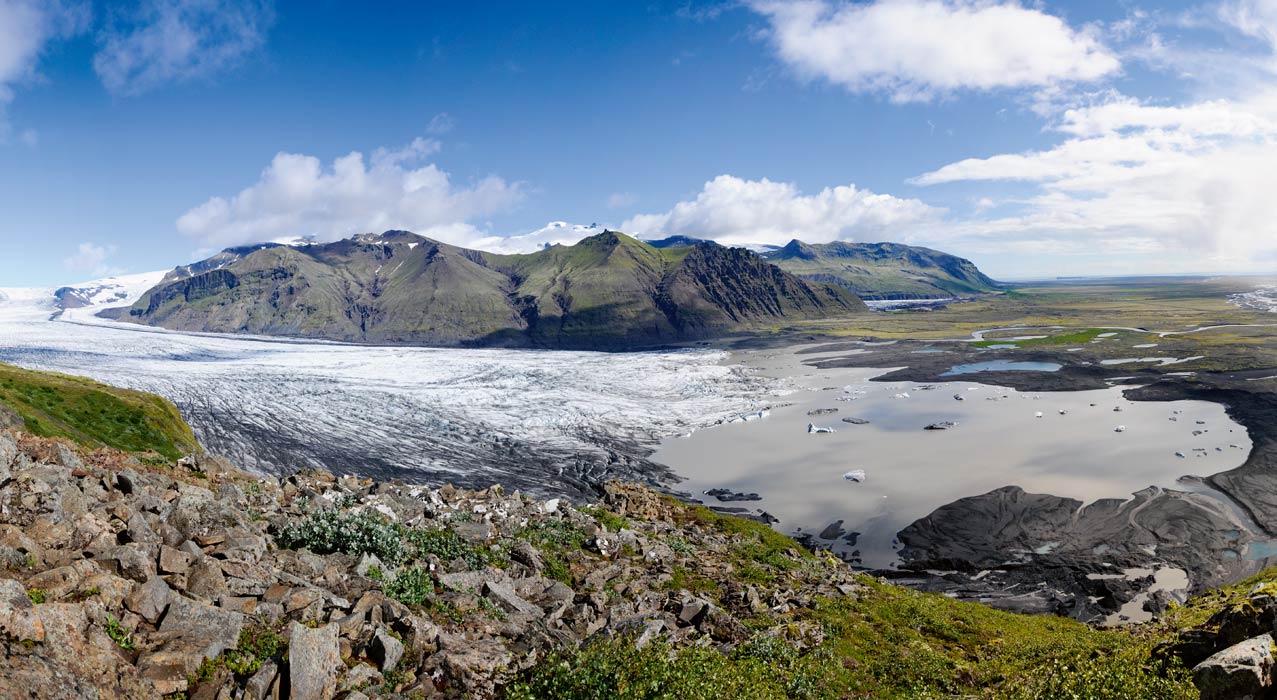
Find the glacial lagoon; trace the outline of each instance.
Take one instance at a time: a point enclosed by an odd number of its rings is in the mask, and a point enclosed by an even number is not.
[[[863,368],[814,370],[791,352],[741,352],[732,357],[760,375],[784,379],[790,391],[764,418],[730,423],[664,441],[654,458],[688,479],[678,487],[715,506],[760,509],[779,519],[778,528],[787,533],[806,533],[866,567],[889,568],[898,563],[896,534],[915,520],[952,501],[1009,485],[1089,502],[1101,498],[1122,498],[1151,485],[1174,489],[1180,475],[1210,475],[1243,464],[1252,446],[1246,430],[1228,418],[1222,405],[1199,401],[1135,402],[1124,399],[1122,387],[1076,392],[1026,392],[958,380],[934,384],[870,381],[890,370]],[[711,488],[761,495],[760,501],[722,502],[702,494]],[[852,469],[866,472],[861,483],[842,478]],[[947,421],[957,425],[943,430],[925,430],[926,426]],[[809,427],[834,429],[833,433],[809,433]],[[867,424],[844,423],[843,418],[867,420]]]

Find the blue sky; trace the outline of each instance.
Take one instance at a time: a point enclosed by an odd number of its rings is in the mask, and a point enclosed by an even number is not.
[[[650,237],[678,233],[738,244],[779,244],[789,240],[900,240],[966,254],[995,276],[1269,271],[1277,240],[1277,0],[1208,0],[1204,2],[1018,2],[1003,0],[832,0],[721,2],[386,3],[371,13],[365,3],[246,0],[153,0],[124,4],[82,0],[0,0],[0,241],[0,286],[48,284],[172,267],[228,245],[310,234],[325,239],[388,228],[406,228],[459,244],[514,250],[582,235],[580,229],[544,229],[548,221],[607,225]]]

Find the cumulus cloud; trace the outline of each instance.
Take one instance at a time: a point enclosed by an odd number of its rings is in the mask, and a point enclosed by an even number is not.
[[[1249,264],[1253,256],[1277,253],[1277,168],[1277,92],[1265,92],[1244,101],[1212,100],[1177,106],[1150,105],[1122,96],[1108,103],[1067,111],[1056,128],[1068,137],[1051,148],[958,161],[916,177],[919,185],[1017,180],[1036,184],[1038,192],[1020,201],[1017,214],[1000,219],[967,221],[956,227],[958,235],[995,241],[1054,239],[1062,246],[1061,252],[1159,252],[1169,255],[1193,255],[1201,263],[1213,262],[1215,267]]]
[[[323,242],[361,233],[403,228],[447,242],[463,245],[484,236],[470,221],[509,209],[524,199],[521,186],[491,175],[467,186],[454,185],[448,173],[421,159],[438,148],[434,142],[420,139],[401,149],[379,149],[370,160],[357,151],[336,159],[326,169],[319,158],[302,154],[278,153],[253,184],[231,197],[214,197],[183,214],[177,221],[177,229],[206,249],[310,235]]]
[[[74,35],[86,29],[91,17],[90,7],[85,3],[56,0],[0,0],[0,137],[7,137],[8,127],[3,114],[5,106],[14,98],[15,87],[38,78],[37,65],[41,56],[54,40]],[[30,143],[25,137],[23,142]]]
[[[116,246],[104,246],[88,242],[80,243],[74,254],[63,259],[63,265],[70,271],[80,274],[85,274],[97,277],[102,277],[119,274],[120,269],[109,264],[108,260],[116,251]]]
[[[136,95],[169,83],[180,83],[211,76],[239,65],[247,56],[261,47],[274,20],[273,0],[145,0],[139,8],[114,15],[100,36],[100,48],[94,58],[94,69],[107,89],[117,95]]]
[[[622,230],[648,238],[678,235],[712,239],[728,245],[770,244],[781,245],[796,237],[806,242],[819,243],[842,239],[909,240],[912,227],[936,222],[945,212],[913,199],[904,199],[859,189],[854,185],[828,187],[815,194],[805,195],[793,184],[766,180],[746,180],[729,175],[721,175],[706,183],[695,199],[680,202],[667,212],[633,217],[622,225]]]
[[[924,101],[962,90],[986,91],[1004,88],[1046,87],[1063,83],[1094,81],[1119,71],[1120,61],[1089,29],[1075,29],[1056,16],[1020,4],[1017,0],[877,0],[853,3],[837,0],[753,0],[748,6],[768,20],[766,35],[779,58],[803,77],[824,79],[854,92],[886,94],[896,102]]]

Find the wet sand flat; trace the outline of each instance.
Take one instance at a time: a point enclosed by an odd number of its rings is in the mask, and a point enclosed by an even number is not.
[[[817,535],[840,519],[842,533],[829,532],[834,550],[872,568],[890,568],[896,561],[895,533],[944,504],[1008,485],[1083,500],[1123,497],[1151,485],[1173,488],[1179,475],[1209,475],[1241,465],[1251,450],[1246,430],[1229,419],[1222,405],[1199,401],[1133,402],[1124,399],[1120,388],[1075,392],[1023,392],[960,380],[927,385],[910,382],[872,382],[884,369],[856,368],[816,370],[801,363],[821,356],[795,356],[792,351],[738,352],[729,361],[742,363],[761,375],[786,378],[791,390],[765,418],[719,426],[665,441],[653,458],[688,479],[679,487],[696,495],[715,488],[762,495],[758,502],[720,503],[710,496],[699,496],[711,505],[758,507],[780,519],[779,530]],[[861,484],[843,479],[845,472],[860,469],[866,473]],[[924,430],[925,426],[946,420],[958,423],[948,430]],[[837,431],[825,434],[809,434],[808,424]],[[841,421],[846,416],[870,421],[862,426]],[[837,409],[837,413],[808,414],[823,409]]]

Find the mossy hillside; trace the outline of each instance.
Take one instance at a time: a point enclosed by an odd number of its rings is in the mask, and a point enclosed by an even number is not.
[[[322,245],[265,247],[232,251],[188,269],[177,270],[130,309],[129,320],[183,330],[312,337],[355,342],[457,346],[498,345],[617,350],[699,339],[788,318],[796,320],[840,316],[865,308],[849,291],[799,280],[743,250],[726,248],[662,250],[610,230],[570,246],[558,246],[524,255],[497,255],[450,246],[409,233],[392,231]]]
[[[956,296],[994,292],[1000,289],[999,285],[985,275],[970,261],[930,249],[891,243],[861,243],[839,242],[824,244],[809,244],[793,241],[785,247],[765,254],[766,259],[787,271],[806,278],[841,285],[866,298],[923,298]]]
[[[746,699],[813,698],[952,698],[1184,700],[1198,696],[1184,668],[1154,656],[1154,647],[1176,634],[1178,626],[1158,625],[1101,631],[1065,618],[1021,615],[907,589],[860,575],[853,595],[819,597],[808,603],[776,607],[768,596],[778,592],[787,600],[800,600],[810,583],[831,577],[846,566],[824,554],[812,553],[767,526],[666,499],[661,519],[674,525],[665,542],[680,555],[667,587],[700,595],[729,610],[755,632],[751,640],[724,653],[711,647],[674,650],[658,642],[639,648],[634,638],[613,638],[559,651],[505,687],[505,697],[519,700],[548,697],[617,699],[737,697]],[[769,604],[746,612],[739,602],[742,586],[754,587]]]
[[[0,402],[9,407],[23,419],[27,431],[38,436],[65,438],[92,448],[109,447],[136,453],[155,452],[172,461],[200,449],[194,435],[173,404],[156,395],[114,387],[83,378],[60,374],[36,371],[0,364]]]

